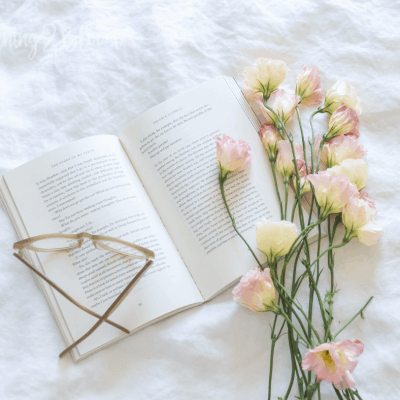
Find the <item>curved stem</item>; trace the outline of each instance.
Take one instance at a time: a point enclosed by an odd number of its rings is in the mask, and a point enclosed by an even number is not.
[[[271,164],[272,170],[275,186],[276,191],[280,207],[281,217],[282,221],[284,219],[283,208],[282,202],[279,191],[277,181],[275,167],[275,161],[271,161]]]
[[[300,129],[301,133],[303,149],[304,153],[304,159],[306,168],[308,171],[308,167],[306,153],[306,146],[305,141],[304,134],[301,122],[300,114],[297,105],[296,107],[296,111],[298,119]]]
[[[339,334],[349,325],[350,325],[357,316],[360,315],[372,300],[374,296],[371,296],[370,298],[360,311],[356,314],[355,314],[353,318],[348,322],[332,337],[332,341],[334,341]]]
[[[226,200],[224,188],[224,184],[226,180],[227,176],[227,175],[223,176],[222,170],[220,170],[220,173],[219,178],[221,194],[226,208],[232,223],[232,225],[234,229],[239,236],[244,242],[257,262],[259,267],[263,271],[264,269],[262,265],[249,245],[242,235],[240,233],[236,227],[236,224],[233,217],[230,212],[229,207]]]
[[[292,322],[288,316],[280,306],[277,306],[277,307],[281,314],[285,319],[289,325],[293,328],[298,335],[307,345],[311,347],[311,343],[303,337],[303,336]]]
[[[348,239],[344,239],[340,244],[331,246],[329,247],[323,252],[311,263],[309,267],[313,266],[317,261],[329,251],[333,249],[342,247],[347,244],[350,240]]]

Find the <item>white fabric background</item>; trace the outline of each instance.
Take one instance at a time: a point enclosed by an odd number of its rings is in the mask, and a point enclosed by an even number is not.
[[[376,296],[366,311],[366,320],[357,319],[338,339],[357,338],[366,344],[353,377],[364,399],[398,399],[400,378],[399,245],[399,148],[400,104],[399,5],[389,0],[357,1],[209,1],[97,1],[93,0],[47,1],[13,1],[0,2],[0,143],[1,149],[0,174],[62,145],[90,135],[119,133],[130,120],[164,100],[218,75],[231,75],[242,81],[241,71],[259,56],[284,59],[292,70],[286,85],[293,87],[302,63],[319,68],[325,91],[340,77],[354,85],[362,102],[361,141],[369,150],[370,173],[367,188],[379,211],[379,224],[387,230],[379,244],[370,248],[354,240],[345,248],[336,252],[336,276],[340,290],[334,307],[336,329],[354,314],[372,294]],[[12,245],[16,238],[5,212],[0,211],[0,256],[0,398],[10,400],[97,399],[265,399],[267,394],[271,314],[255,315],[236,305],[229,290],[207,304],[182,313],[150,327],[75,365],[69,356],[59,361],[58,355],[65,345],[44,297],[28,269],[12,257]],[[277,348],[273,398],[283,395],[288,381],[286,340],[284,336]],[[21,35],[26,42],[16,45],[9,42],[11,34]],[[323,399],[334,399],[330,385],[323,385]],[[323,132],[326,116],[316,117],[316,129]]]

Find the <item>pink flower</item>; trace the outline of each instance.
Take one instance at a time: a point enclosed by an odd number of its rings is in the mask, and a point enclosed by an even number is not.
[[[351,134],[359,138],[359,118],[356,112],[351,108],[342,103],[338,109],[333,113],[329,121],[328,132],[326,136],[328,140],[333,137],[345,134]]]
[[[348,178],[343,175],[335,176],[337,175],[332,175],[324,171],[321,171],[317,174],[309,174],[306,179],[310,181],[314,188],[317,203],[321,208],[321,218],[326,218],[329,214],[333,214],[341,212],[343,208],[348,202],[351,197],[358,197],[359,195],[357,187],[353,184],[351,184]]]
[[[300,99],[295,95],[289,93],[282,89],[276,89],[271,95],[267,103],[268,106],[274,110],[281,120],[283,124],[285,124],[294,117],[295,109]],[[262,100],[257,100],[256,102],[259,106],[266,120],[267,124],[271,124],[278,128],[280,125],[278,119],[274,113],[265,107]]]
[[[283,140],[278,142],[278,154],[276,162],[276,167],[279,172],[283,178],[288,180],[292,175],[295,168],[293,162],[294,157],[293,156],[293,152],[289,140]],[[302,147],[300,144],[294,143],[294,147],[295,151],[296,159],[304,159],[304,155]]]
[[[302,71],[297,77],[295,93],[300,98],[299,104],[306,106],[314,106],[318,105],[323,101],[324,97],[321,87],[321,79],[317,70],[313,67],[307,67],[303,65],[302,67]]]
[[[369,199],[367,201],[360,198],[351,198],[342,211],[342,220],[346,230],[345,238],[350,239],[354,237],[358,237],[359,241],[369,246],[377,243],[381,235],[384,231],[380,228],[375,226],[376,210],[375,205],[364,192],[362,196]]]
[[[319,383],[323,380],[334,385],[339,390],[344,390],[356,386],[351,374],[359,361],[352,359],[361,355],[364,349],[363,343],[358,340],[346,340],[342,342],[326,343],[313,349],[309,349],[304,358],[302,365],[302,369],[306,371],[313,371],[317,377]]]
[[[275,291],[268,267],[262,271],[258,268],[254,268],[244,275],[242,277],[238,285],[233,290],[234,299],[241,305],[253,311],[260,312],[272,311],[276,309],[275,302]]]
[[[248,152],[251,150],[249,144],[242,140],[236,141],[232,138],[224,134],[222,140],[219,136],[215,136],[217,148],[217,163],[219,167],[222,171],[223,175],[230,172],[239,171],[243,169],[248,165],[252,158],[252,155]]]
[[[370,199],[368,192],[364,189],[362,189],[359,194],[361,199],[367,202],[370,207],[376,211],[376,207],[374,201]]]
[[[275,161],[278,151],[278,143],[281,139],[278,133],[276,128],[272,125],[268,125],[264,123],[261,126],[258,133],[263,144],[268,154],[269,159]]]
[[[335,137],[324,143],[321,153],[321,161],[329,168],[336,165],[340,164],[343,160],[351,158],[352,159],[361,159],[367,154],[367,150],[362,145],[358,143],[357,139],[353,136],[342,135]],[[322,135],[318,135],[315,139],[314,150],[314,156],[318,158],[320,143],[322,139]]]

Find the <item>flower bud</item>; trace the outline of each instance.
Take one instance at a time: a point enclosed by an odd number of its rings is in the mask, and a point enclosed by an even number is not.
[[[287,180],[293,175],[295,168],[293,161],[294,158],[292,148],[289,140],[283,140],[278,143],[278,156],[276,162],[276,168],[283,178]],[[302,160],[304,159],[304,155],[302,147],[300,144],[294,143],[295,154],[296,156],[296,160],[300,159]]]
[[[320,77],[318,71],[313,67],[307,67],[303,65],[302,67],[302,71],[297,77],[295,93],[299,98],[299,104],[306,106],[314,106],[318,105],[323,101],[324,95],[321,88]]]
[[[311,189],[310,181],[306,179],[307,177],[311,172],[311,167],[309,167],[307,171],[305,160],[301,159],[296,160],[299,173],[300,181],[300,186],[301,194],[308,193]],[[293,174],[293,184],[296,191],[297,191],[297,186],[296,175],[294,171]],[[315,171],[315,166],[314,169]]]
[[[263,115],[268,123],[266,124],[273,124],[276,128],[280,128],[280,124],[278,119],[275,113],[279,116],[279,117],[283,124],[285,124],[293,118],[295,112],[295,108],[300,100],[296,95],[288,93],[288,92],[282,89],[278,89],[273,92],[266,104],[276,112],[274,113],[270,110],[265,107],[262,101],[258,100],[256,102],[259,106]]]
[[[361,159],[344,159],[340,164],[326,170],[327,173],[338,176],[340,175],[344,175],[348,178],[351,183],[356,185],[359,191],[366,186],[368,169],[368,163]]]
[[[224,134],[222,139],[216,135],[217,157],[217,163],[219,167],[222,171],[222,174],[225,175],[230,172],[240,171],[246,167],[249,163],[252,158],[249,152],[251,150],[249,144],[242,140],[236,141],[232,138]]]
[[[357,114],[360,115],[362,111],[361,105],[359,100],[356,94],[355,88],[351,85],[345,81],[339,80],[327,91],[323,111],[327,112],[331,114],[338,109],[341,104],[343,103],[348,107],[356,111]]]
[[[276,258],[287,254],[298,235],[298,231],[295,224],[287,221],[272,222],[265,219],[261,219],[263,220],[256,222],[256,231],[257,243],[260,250],[267,256],[268,264],[271,268],[276,261]]]
[[[268,156],[271,161],[275,161],[278,151],[278,143],[281,139],[278,133],[276,128],[272,125],[262,124],[258,132],[261,140],[268,154]]]
[[[277,310],[275,303],[275,289],[271,278],[269,269],[265,268],[262,272],[258,267],[251,270],[242,277],[238,285],[233,290],[234,299],[241,305],[253,311],[260,312],[273,311]]]
[[[260,58],[255,61],[255,65],[246,67],[243,73],[247,84],[253,91],[262,93],[264,97],[269,98],[272,92],[277,89],[284,80],[289,69],[284,61],[264,58]]]
[[[347,134],[352,134],[359,138],[359,118],[356,112],[352,109],[348,107],[343,103],[332,115],[329,121],[328,132],[326,138],[328,140],[336,136]]]

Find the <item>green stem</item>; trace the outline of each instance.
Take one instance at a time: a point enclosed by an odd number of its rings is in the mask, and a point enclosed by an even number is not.
[[[334,341],[339,334],[349,325],[353,322],[356,317],[361,314],[371,301],[372,300],[374,296],[371,296],[370,298],[360,311],[355,314],[353,318],[348,322],[332,337],[332,341]]]
[[[287,298],[290,302],[290,303],[295,305],[303,315],[307,321],[309,325],[313,331],[318,341],[321,343],[321,340],[316,330],[313,326],[311,322],[308,318],[306,314],[300,305],[298,305],[287,291],[285,287],[283,286],[278,282],[275,283],[283,290],[283,292],[286,294]],[[305,331],[304,327],[300,318],[292,306],[292,311],[298,320],[303,330],[304,331]],[[309,339],[311,336],[311,334],[306,334],[308,333],[304,332]]]
[[[344,400],[341,394],[340,395],[340,391],[335,388],[333,384],[332,385],[333,387],[335,392],[339,399],[340,400]]]
[[[314,152],[314,148],[315,138],[314,129],[312,121],[314,116],[322,111],[318,109],[318,110],[313,113],[310,117],[310,123],[312,134],[311,153],[312,154],[311,161],[311,170],[313,174],[314,172],[314,158],[313,156]]]
[[[236,227],[236,224],[233,217],[230,212],[229,207],[226,200],[224,188],[224,184],[227,178],[227,175],[223,175],[222,169],[220,169],[219,181],[220,183],[220,189],[223,200],[227,211],[231,220],[233,228],[239,236],[244,242],[257,262],[259,267],[263,271],[264,269],[262,265],[249,245],[242,235],[240,233]]]
[[[323,220],[317,220],[316,222],[310,225],[300,232],[300,233],[293,243],[285,259],[290,260],[292,256],[296,250],[295,246],[299,239],[305,239],[309,232],[316,226],[323,222]]]
[[[359,394],[357,389],[356,388],[353,392],[354,395],[360,400],[362,400],[362,398]]]
[[[291,220],[291,222],[293,222],[296,209],[297,205],[299,202],[297,198],[296,197],[294,205],[292,209]],[[300,206],[301,208],[301,203]]]
[[[296,107],[296,111],[298,119],[300,130],[301,132],[302,142],[304,153],[304,157],[305,165],[308,171],[307,159],[306,154],[306,146],[305,141],[304,134],[301,122],[300,114],[297,105]]]
[[[333,297],[335,292],[334,289],[334,264],[333,253],[331,249],[328,253],[328,267],[330,271],[330,276],[331,280],[330,285],[330,289],[331,295],[328,301],[329,307],[328,322],[328,326],[325,334],[324,341],[331,338],[331,334],[330,329],[333,319]],[[335,219],[335,223],[331,232],[331,228],[330,217],[328,217],[328,229],[329,247],[331,247],[333,243],[337,227],[341,220],[341,216],[342,215],[338,214]]]
[[[276,340],[274,339],[273,338],[271,345],[270,364],[269,382],[268,385],[268,400],[272,399],[271,398],[272,390],[272,376],[273,364],[274,352]]]
[[[284,182],[285,188],[285,205],[284,218],[286,221],[287,215],[288,198],[288,189],[289,183],[286,179]]]
[[[293,328],[299,337],[310,347],[312,347],[311,343],[306,339],[303,336],[292,322],[288,316],[280,306],[277,306],[277,307],[281,314],[285,319],[289,325]]]
[[[284,219],[283,208],[282,200],[281,199],[277,181],[275,166],[275,161],[271,161],[271,166],[274,180],[275,186],[276,191],[280,208],[281,216],[281,220],[283,220]]]
[[[309,267],[313,266],[315,263],[329,251],[333,249],[339,248],[344,246],[345,245],[351,240],[348,239],[344,239],[340,244],[331,246],[329,247],[316,258]]]

